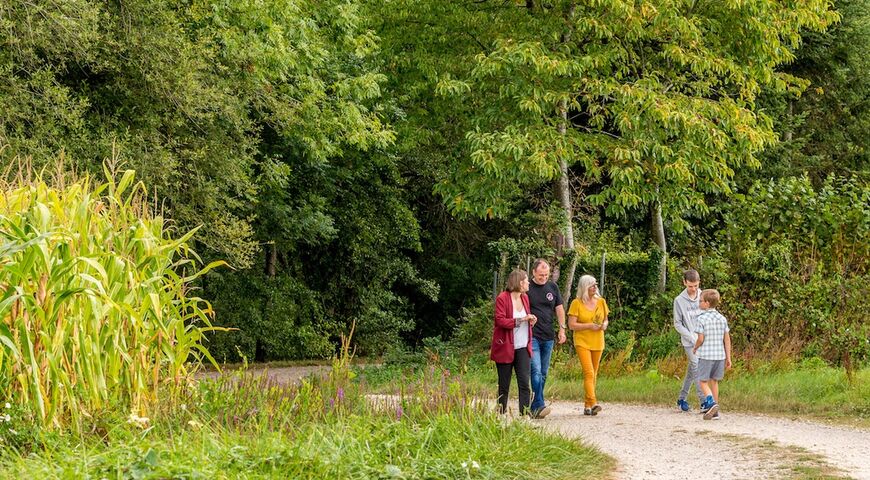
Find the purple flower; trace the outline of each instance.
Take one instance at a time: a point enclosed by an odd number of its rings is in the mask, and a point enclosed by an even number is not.
[[[403,410],[401,405],[397,405],[396,410],[396,412],[397,420],[401,420],[403,414]]]
[[[331,410],[334,406],[335,400],[332,398],[329,399],[329,404]]]
[[[342,401],[344,398],[344,392],[342,387],[339,387],[337,391],[337,397],[339,401]]]

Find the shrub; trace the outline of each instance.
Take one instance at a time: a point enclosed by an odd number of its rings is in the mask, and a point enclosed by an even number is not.
[[[262,361],[278,359],[328,358],[336,351],[332,340],[339,326],[327,319],[317,293],[309,289],[304,283],[289,275],[281,275],[271,278],[257,272],[247,271],[222,272],[209,275],[206,280],[205,292],[213,301],[216,325],[234,328],[230,331],[216,332],[210,335],[209,349],[216,359],[225,362],[238,362],[244,357],[251,360]]]
[[[484,350],[489,348],[492,338],[493,327],[494,303],[488,299],[481,299],[470,307],[463,308],[461,312],[461,316],[453,338],[452,343],[458,347],[476,351]]]
[[[681,350],[680,338],[675,329],[671,328],[657,334],[652,334],[642,338],[640,342],[640,353],[645,356],[648,362],[652,362],[674,355],[680,354]]]

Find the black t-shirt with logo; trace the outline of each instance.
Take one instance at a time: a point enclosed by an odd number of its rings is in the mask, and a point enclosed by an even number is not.
[[[537,318],[537,322],[533,328],[533,336],[540,340],[554,340],[555,336],[553,320],[555,316],[555,308],[563,303],[558,287],[554,282],[549,281],[543,285],[540,285],[531,280],[528,293],[530,303],[531,311]]]

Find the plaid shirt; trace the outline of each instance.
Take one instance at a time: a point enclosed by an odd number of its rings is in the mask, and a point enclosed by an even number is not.
[[[729,330],[727,319],[715,309],[701,310],[696,318],[697,322],[695,333],[704,334],[704,339],[702,344],[697,351],[698,358],[708,360],[726,360],[726,354],[724,346],[724,336]]]

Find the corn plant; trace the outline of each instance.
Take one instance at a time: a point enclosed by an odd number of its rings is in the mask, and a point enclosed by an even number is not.
[[[96,185],[88,178],[54,188],[40,178],[0,186],[0,386],[0,397],[31,410],[46,427],[80,426],[84,420],[107,408],[130,408],[131,415],[145,416],[157,401],[174,402],[193,369],[203,358],[215,363],[202,343],[205,332],[217,329],[210,324],[211,308],[207,302],[191,294],[191,281],[222,262],[205,265],[188,246],[194,230],[174,239],[165,219],[148,207],[145,185],[134,182],[134,171],[126,171],[117,182],[107,173],[107,182]]]

